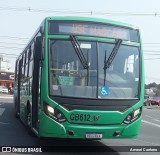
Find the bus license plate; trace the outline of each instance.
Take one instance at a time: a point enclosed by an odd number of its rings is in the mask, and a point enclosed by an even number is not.
[[[102,133],[86,133],[86,138],[90,139],[95,138],[102,138]]]

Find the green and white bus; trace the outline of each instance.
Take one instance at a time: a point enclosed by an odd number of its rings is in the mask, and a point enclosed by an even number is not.
[[[115,138],[136,138],[139,132],[141,123],[144,94],[144,80],[143,57],[141,39],[139,29],[135,26],[105,19],[82,17],[46,17],[38,29],[17,59],[15,70],[15,85],[14,100],[16,116],[27,126],[28,130],[40,137],[78,138],[90,139]]]

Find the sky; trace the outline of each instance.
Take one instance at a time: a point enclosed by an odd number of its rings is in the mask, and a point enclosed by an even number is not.
[[[160,73],[159,69],[160,63],[160,6],[160,0],[154,0],[150,1],[142,0],[136,0],[132,1],[126,0],[66,0],[47,0],[43,1],[37,0],[0,0],[0,56],[2,55],[4,59],[2,60],[11,62],[11,69],[14,70],[15,62],[17,55],[21,53],[23,49],[38,27],[44,18],[50,16],[79,16],[96,17],[113,20],[119,21],[130,24],[135,25],[139,27],[141,32],[142,38],[144,55],[145,73],[145,83],[148,84],[154,82],[160,85]]]

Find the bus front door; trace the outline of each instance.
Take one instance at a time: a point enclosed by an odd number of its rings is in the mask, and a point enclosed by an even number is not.
[[[36,37],[35,49],[34,53],[34,57],[33,72],[32,89],[32,127],[38,130],[38,116],[40,101],[40,85],[41,73],[40,60],[40,56],[39,58],[42,48],[42,44],[41,37],[37,36],[39,37]]]

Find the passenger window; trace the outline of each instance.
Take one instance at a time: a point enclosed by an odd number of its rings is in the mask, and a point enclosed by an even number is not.
[[[31,60],[28,65],[29,65],[29,72],[28,70],[29,74],[29,75],[27,76],[32,77],[33,71],[33,60]]]
[[[33,58],[34,46],[35,43],[33,42],[31,46],[30,53],[30,60],[34,59]]]

